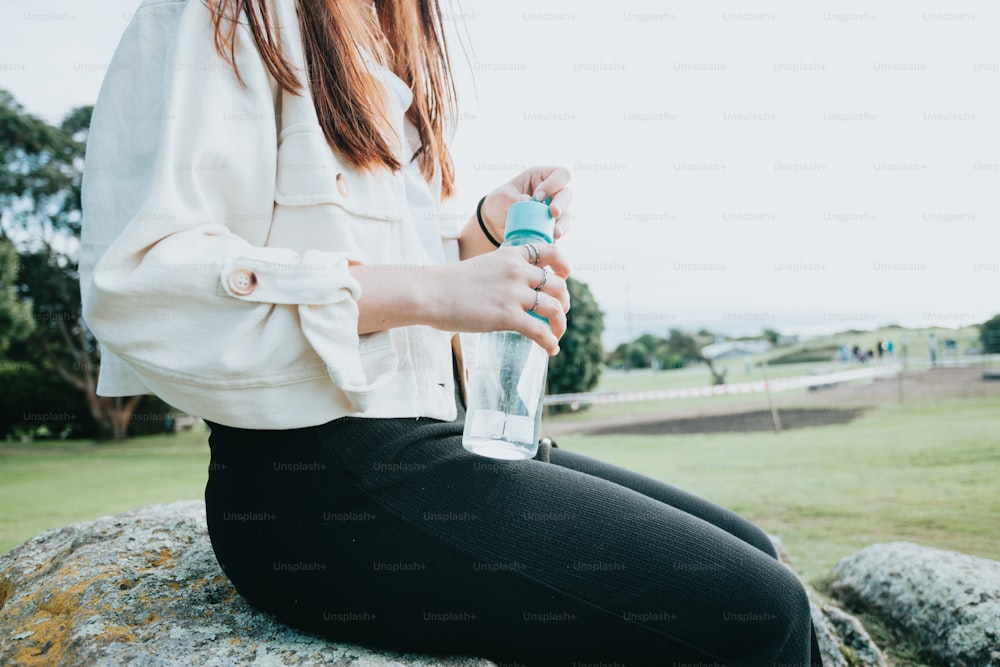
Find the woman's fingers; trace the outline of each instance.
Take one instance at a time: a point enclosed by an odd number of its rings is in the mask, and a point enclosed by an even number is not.
[[[559,352],[559,347],[558,340],[548,325],[536,318],[525,316],[519,324],[514,330],[535,342],[541,347],[552,357]]]
[[[554,230],[554,241],[557,241],[564,237],[567,232],[572,225],[572,216],[564,214],[559,218],[557,219]]]
[[[554,240],[559,240],[565,235],[569,228],[572,218],[568,213],[568,209],[573,198],[572,191],[567,188],[560,191],[553,197],[550,206],[550,213],[556,220],[554,232]]]
[[[481,210],[484,221],[496,238],[500,238],[503,232],[502,228],[508,209],[513,203],[533,199],[539,201],[549,200],[550,213],[556,221],[553,239],[560,239],[570,227],[566,215],[573,197],[567,186],[572,177],[570,171],[564,167],[550,166],[534,166],[521,173],[512,180],[489,193]]]
[[[563,259],[556,245],[544,243],[531,243],[517,247],[522,257],[531,265],[542,267],[550,267],[555,274],[563,278],[568,277],[570,271],[569,267]]]
[[[551,215],[558,220],[558,219],[566,214],[573,197],[571,189],[566,188],[559,191],[553,196],[549,206]]]
[[[541,176],[541,179],[534,188],[531,196],[540,202],[548,197],[553,197],[569,183],[571,176],[569,170],[563,167],[536,167],[529,171],[535,171],[532,175],[532,181]]]
[[[444,330],[477,332],[498,331],[516,331],[530,338],[553,356],[559,351],[558,341],[566,333],[570,298],[565,279],[568,269],[554,245],[540,243],[529,246],[506,247],[454,265],[444,265],[433,269],[443,289],[429,290],[439,296],[428,303],[433,315],[430,324]],[[537,259],[537,265],[530,264],[528,259]]]
[[[567,324],[566,317],[562,305],[559,300],[546,293],[539,291],[533,291],[528,299],[531,303],[525,305],[525,315],[534,314],[547,320],[549,325],[547,326],[535,317],[525,317],[521,323],[521,327],[517,330],[533,340],[548,351],[550,355],[558,353],[558,340],[565,333]],[[541,328],[535,325],[542,324]]]
[[[541,291],[543,291],[558,301],[562,308],[563,312],[569,312],[571,305],[569,292],[564,278],[554,274],[550,274],[548,281]]]
[[[538,282],[532,287],[536,291],[544,290],[543,291],[559,301],[562,306],[564,312],[568,311],[570,307],[570,301],[569,294],[565,279],[557,275],[549,267],[539,268]]]

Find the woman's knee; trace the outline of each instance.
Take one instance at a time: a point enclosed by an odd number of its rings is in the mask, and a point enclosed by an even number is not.
[[[778,556],[777,551],[768,534],[761,528],[744,517],[737,515],[739,519],[739,525],[734,534],[742,540],[773,558],[777,560]]]
[[[772,660],[797,664],[805,663],[809,651],[811,631],[811,609],[808,594],[804,585],[793,571],[776,561],[759,591],[759,604],[761,625],[760,632],[753,633],[760,639],[760,650]],[[748,623],[755,619],[747,617]]]
[[[761,528],[745,517],[729,509],[720,507],[718,512],[711,522],[735,537],[776,560],[779,558],[777,552],[768,534]]]

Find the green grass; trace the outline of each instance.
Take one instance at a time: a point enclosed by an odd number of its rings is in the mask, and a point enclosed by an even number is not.
[[[664,436],[606,436],[560,435],[559,446],[630,468],[686,489],[742,513],[784,540],[799,570],[808,581],[819,582],[839,559],[873,543],[904,540],[996,559],[1000,558],[1000,537],[994,520],[1000,513],[1000,495],[996,490],[996,473],[1000,464],[1000,419],[997,399],[980,398],[884,406],[854,423],[771,433]]]
[[[138,438],[122,443],[95,443],[91,441],[77,441],[15,445],[11,443],[0,443],[0,554],[42,531],[74,522],[135,509],[144,505],[203,497],[209,459],[206,431],[168,436],[153,436]]]

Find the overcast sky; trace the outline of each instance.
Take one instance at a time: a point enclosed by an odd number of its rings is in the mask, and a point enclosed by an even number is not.
[[[460,191],[452,205],[467,213],[483,193],[533,163],[564,164],[574,172],[574,230],[563,242],[577,276],[589,284],[606,315],[608,346],[645,331],[703,327],[741,335],[772,327],[788,333],[814,333],[895,322],[913,326],[955,326],[982,321],[1000,311],[1000,45],[1000,8],[989,2],[794,3],[790,2],[576,2],[466,1],[447,11],[467,29],[470,68],[456,40],[452,45],[463,110],[454,147]],[[73,0],[6,0],[0,7],[0,81],[29,111],[57,122],[71,107],[95,102],[107,63],[138,1],[106,0],[86,5]]]

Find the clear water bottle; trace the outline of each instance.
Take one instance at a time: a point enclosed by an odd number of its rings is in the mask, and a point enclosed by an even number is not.
[[[537,453],[548,361],[548,353],[532,340],[515,331],[481,333],[476,351],[469,369],[467,406],[462,445],[471,452],[492,458],[513,460],[531,458]],[[503,246],[517,246],[529,243],[546,244],[553,242],[554,222],[547,203],[532,200],[513,203],[508,212]],[[544,317],[528,313],[546,322]]]

